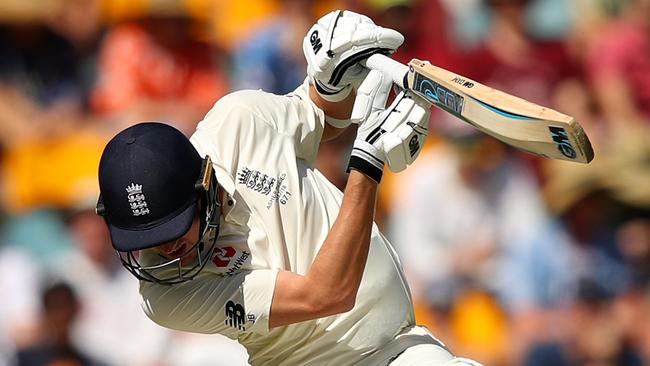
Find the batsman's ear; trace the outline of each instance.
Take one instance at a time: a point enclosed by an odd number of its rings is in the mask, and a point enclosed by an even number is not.
[[[96,214],[102,216],[104,216],[105,212],[105,207],[103,201],[102,195],[100,193],[96,207]]]

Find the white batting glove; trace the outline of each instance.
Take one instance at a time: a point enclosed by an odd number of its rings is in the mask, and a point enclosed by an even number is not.
[[[347,97],[352,89],[358,87],[364,79],[368,72],[366,68],[362,67],[359,63],[375,53],[391,54],[404,42],[404,37],[397,31],[375,25],[369,17],[354,12],[337,10],[322,17],[311,28],[303,40],[303,49],[308,65],[307,71],[310,79],[323,99],[333,102],[341,101]]]
[[[424,145],[429,132],[430,106],[425,100],[407,91],[404,95],[404,99],[400,102],[401,112],[408,116],[405,120],[407,123],[400,123],[395,130],[391,132],[387,132],[383,139],[383,148],[389,168],[392,172],[401,172],[408,166],[412,164],[419,155]]]
[[[397,172],[403,170],[417,158],[428,132],[429,104],[421,100],[416,101],[410,92],[401,92],[387,110],[384,107],[392,82],[379,71],[372,70],[359,89],[352,114],[352,119],[358,121],[359,125],[348,166],[348,172],[352,169],[358,170],[379,183],[383,174],[384,165],[387,159],[391,170]]]

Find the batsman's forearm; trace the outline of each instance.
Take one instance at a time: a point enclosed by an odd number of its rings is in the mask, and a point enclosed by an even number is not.
[[[324,99],[317,93],[314,86],[310,84],[309,93],[310,97],[314,104],[324,112],[326,116],[329,116],[338,119],[349,119],[351,115],[354,104],[356,94],[354,92],[350,93],[347,98],[341,101],[337,102],[331,102]]]
[[[309,278],[318,281],[318,287],[326,290],[321,295],[323,301],[330,304],[332,308],[332,313],[347,311],[353,307],[367,259],[373,222],[377,190],[377,183],[360,172],[353,170],[349,176],[340,212],[316,258],[308,274]]]
[[[323,111],[326,116],[340,120],[347,120],[350,118],[355,100],[355,93],[353,92],[345,99],[339,102],[331,102],[324,99],[317,93],[314,86],[310,84],[309,93],[311,99],[317,107]],[[328,141],[337,137],[347,129],[345,128],[336,128],[326,122],[321,141]]]

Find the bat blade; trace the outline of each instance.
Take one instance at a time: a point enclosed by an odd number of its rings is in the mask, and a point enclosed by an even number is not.
[[[592,146],[585,132],[578,122],[572,117],[495,89],[418,59],[413,59],[407,67],[383,55],[374,55],[365,63],[368,67],[378,69],[390,75],[396,83],[411,90],[437,107],[461,119],[482,131],[509,145],[528,152],[549,158],[566,160],[588,164],[594,157]]]
[[[414,59],[409,64],[409,76],[408,84],[413,91],[433,104],[462,119],[482,131],[514,147],[546,157],[586,163],[590,162],[594,156],[590,142],[583,129],[575,119],[552,109],[544,107],[484,85],[454,73],[432,65],[425,61]]]

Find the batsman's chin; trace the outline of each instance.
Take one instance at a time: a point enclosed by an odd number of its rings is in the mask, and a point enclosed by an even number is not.
[[[181,267],[185,267],[192,266],[195,262],[197,258],[197,252],[195,247],[191,247],[191,248],[184,250],[181,254],[167,259],[172,260],[176,259],[181,262],[180,263]]]
[[[149,262],[148,264],[152,264],[155,266],[159,266],[163,265],[164,269],[165,268],[173,267],[177,269],[180,263],[180,267],[191,267],[195,265],[198,255],[196,247],[191,247],[190,249],[180,248],[179,249],[178,253],[169,253],[171,254],[158,253],[158,259],[153,263]]]

